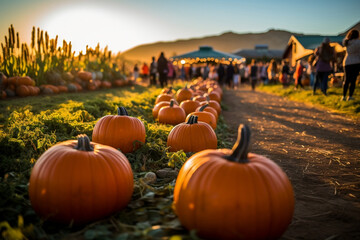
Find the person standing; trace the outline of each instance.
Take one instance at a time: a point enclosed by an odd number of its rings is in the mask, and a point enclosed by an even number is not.
[[[163,52],[162,51],[158,59],[157,64],[157,69],[159,74],[159,78],[160,84],[162,88],[167,85],[167,76],[169,69],[168,71],[168,66],[167,59],[165,57]]]
[[[226,83],[228,87],[228,88],[232,88],[233,82],[234,72],[234,68],[232,63],[231,60],[226,69]]]
[[[359,75],[360,69],[360,47],[359,30],[353,29],[348,32],[342,44],[346,47],[346,54],[343,61],[343,65],[345,70],[345,80],[343,84],[343,96],[341,100],[345,100],[348,89],[349,89],[349,95],[347,100],[353,100],[353,94],[355,90],[357,76]]]
[[[296,67],[295,74],[294,72],[295,84],[295,89],[298,89],[298,87],[304,88],[303,84],[302,83],[303,72],[304,66],[302,60],[298,60]]]
[[[316,94],[316,91],[317,83],[320,82],[320,87],[322,92],[326,97],[327,93],[328,83],[328,78],[329,74],[333,71],[332,67],[335,59],[335,52],[334,48],[330,46],[330,39],[327,37],[325,37],[322,43],[315,51],[315,56],[317,57],[316,70],[316,78],[313,89],[313,94]]]
[[[133,77],[135,83],[136,81],[139,76],[139,69],[137,64],[135,64],[134,66],[133,73]]]
[[[141,70],[142,71],[142,75],[143,81],[146,81],[147,83],[149,74],[149,69],[148,65],[144,62],[144,63]]]
[[[225,73],[225,69],[222,63],[220,63],[217,70],[218,77],[218,81],[221,87],[222,85],[223,87],[223,82]]]
[[[238,64],[235,64],[234,67],[233,83],[233,88],[236,89],[239,87],[240,81],[240,75],[239,68]]]
[[[258,76],[258,70],[259,70],[255,59],[252,59],[252,61],[249,67],[251,86],[252,90],[255,91],[255,87],[257,82]]]
[[[150,65],[150,85],[156,85],[156,81],[157,67],[157,62],[155,61],[155,57],[152,57],[152,61]]]

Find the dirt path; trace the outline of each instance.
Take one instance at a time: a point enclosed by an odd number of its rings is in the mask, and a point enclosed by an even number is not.
[[[294,218],[291,224],[281,239],[360,239],[360,122],[315,107],[258,91],[254,92],[247,88],[224,91],[223,103],[229,108],[223,112],[227,123],[234,131],[234,142],[239,123],[247,123],[252,128],[252,152],[267,156],[279,164],[289,176],[294,188],[296,201]]]

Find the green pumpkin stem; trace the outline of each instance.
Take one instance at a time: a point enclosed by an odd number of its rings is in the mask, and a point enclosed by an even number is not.
[[[250,145],[250,141],[251,133],[250,129],[247,125],[241,124],[239,127],[238,132],[238,136],[237,140],[232,149],[232,154],[228,156],[224,157],[228,160],[241,163],[247,163],[249,162],[248,158],[248,154]]]
[[[203,112],[205,108],[209,106],[208,102],[207,104],[204,105],[200,107],[199,112]]]
[[[167,94],[171,94],[172,92],[172,86],[170,86],[168,92],[167,90]]]
[[[209,102],[210,102],[211,99],[210,98],[208,94],[206,94],[205,98],[206,96],[206,101]]]
[[[77,136],[78,143],[75,147],[75,149],[82,151],[94,151],[94,148],[91,146],[89,137],[85,134],[82,134]]]
[[[194,124],[198,123],[197,120],[198,120],[198,116],[194,115],[191,115],[190,118],[189,118],[187,123],[185,124]]]
[[[171,100],[170,103],[170,105],[168,106],[173,107],[174,105],[174,100]]]
[[[118,110],[118,115],[123,116],[128,116],[128,113],[126,109],[124,108],[126,107],[118,107],[117,112]]]

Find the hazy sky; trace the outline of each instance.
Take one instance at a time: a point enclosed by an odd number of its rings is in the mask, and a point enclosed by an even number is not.
[[[17,0],[0,0],[0,41],[4,43],[4,37],[10,24],[14,24],[15,30],[19,32],[22,41],[29,41],[32,26],[38,27],[49,32],[50,38],[58,34],[60,39],[71,41],[75,50],[85,49],[86,44],[93,47],[100,41],[101,47],[108,45],[113,52],[122,51],[141,44],[155,42],[215,35],[229,31],[238,33],[263,32],[273,28],[308,34],[337,35],[360,21],[360,0],[290,0],[286,1],[274,0],[185,0],[180,1],[165,0]]]

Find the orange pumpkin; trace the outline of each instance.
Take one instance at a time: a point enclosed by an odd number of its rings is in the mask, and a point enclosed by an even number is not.
[[[199,102],[201,102],[206,101],[206,97],[202,96],[203,95],[199,95],[197,96],[196,96],[192,99]]]
[[[193,112],[187,115],[186,121],[192,116],[196,116],[198,117],[198,121],[204,122],[208,124],[215,130],[217,125],[217,122],[215,117],[212,113],[204,111],[203,111],[207,106],[208,105],[203,105],[197,112]]]
[[[207,104],[204,105],[199,107],[194,111],[196,112],[203,111],[211,113],[215,116],[216,122],[218,121],[218,114],[216,110],[212,107],[211,107]]]
[[[181,102],[180,107],[183,108],[187,116],[190,113],[194,112],[200,105],[201,104],[197,101],[192,100],[190,99],[191,100],[186,100]]]
[[[157,119],[159,110],[163,107],[166,106],[170,106],[170,101],[162,101],[158,103],[154,106],[154,107],[152,111],[153,117],[155,119]],[[173,101],[175,102],[173,103],[177,105],[177,102]]]
[[[130,117],[124,107],[118,107],[118,115],[108,115],[101,118],[95,125],[92,136],[92,141],[111,146],[115,148],[119,148],[123,153],[128,153],[132,152],[140,147],[140,142],[145,143],[145,139],[146,135],[145,131],[145,127],[142,121],[134,117]]]
[[[220,103],[214,100],[210,100],[209,99],[210,98],[206,98],[209,100],[205,101],[201,102],[200,103],[201,106],[208,104],[211,108],[212,106],[217,112],[219,116],[221,113],[221,105],[219,104]]]
[[[16,95],[20,96],[21,97],[25,97],[30,95],[30,88],[29,90],[28,86],[24,85],[20,85],[16,87]]]
[[[213,92],[208,93],[208,95],[211,101],[212,100],[217,101],[219,103],[221,103],[221,97],[219,93],[215,91],[211,91]]]
[[[155,105],[156,104],[162,101],[169,101],[173,99],[173,96],[169,94],[165,93],[158,95],[155,101]]]
[[[179,89],[176,94],[176,100],[180,103],[185,100],[188,100],[192,98],[193,96],[193,94],[191,90],[186,86],[182,89]]]
[[[174,207],[181,223],[189,230],[195,230],[200,237],[216,239],[277,239],[282,235],[290,223],[294,212],[294,195],[291,183],[286,175],[277,164],[266,157],[248,152],[250,137],[250,129],[246,126],[240,125],[238,139],[232,150],[228,149],[206,150],[195,154],[187,160],[179,172],[174,190]]]
[[[67,224],[81,224],[103,218],[124,208],[130,200],[133,192],[133,175],[131,167],[125,155],[111,147],[92,142],[89,139],[86,135],[80,135],[77,140],[71,140],[59,143],[55,145],[43,153],[35,164],[32,170],[29,183],[29,195],[32,206],[37,214],[46,219]]]
[[[174,104],[174,100],[170,100],[170,105],[168,106],[161,107],[158,113],[158,121],[161,123],[173,125],[176,125],[185,121],[186,115],[184,110],[178,106]]]
[[[77,74],[77,75],[81,80],[86,81],[90,81],[92,78],[92,74],[91,72],[83,71],[79,71]]]
[[[169,151],[174,152],[181,150],[185,152],[196,152],[201,151],[207,149],[217,149],[217,138],[215,133],[213,129],[206,123],[202,122],[198,122],[198,116],[190,116],[187,122],[182,123],[175,126],[170,132],[168,136],[167,143],[168,148],[169,146]]]
[[[69,87],[60,85],[58,86],[57,87],[60,93],[61,92],[68,92],[68,88]]]
[[[176,93],[176,92],[172,87],[171,85],[169,88],[166,88],[162,89],[161,94],[166,94],[174,96]]]

